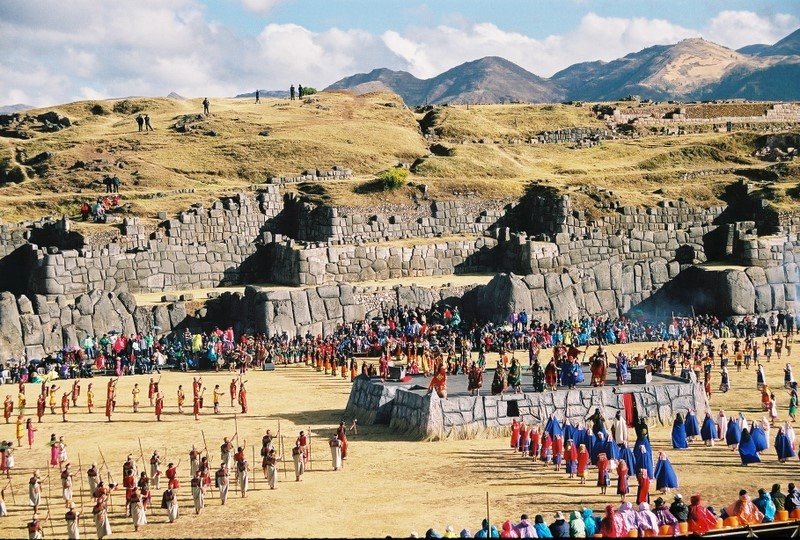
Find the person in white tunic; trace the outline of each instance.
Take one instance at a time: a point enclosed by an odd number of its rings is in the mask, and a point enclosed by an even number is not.
[[[147,524],[147,519],[145,509],[137,488],[133,488],[133,490],[130,501],[130,509],[133,526],[135,531],[138,531],[140,527]]]
[[[729,421],[723,410],[720,410],[717,417],[718,437],[719,435],[720,440],[725,440],[728,425]]]
[[[241,497],[246,497],[247,492],[249,483],[249,472],[250,468],[246,460],[242,456],[242,459],[238,461],[236,467],[238,474],[238,481]]]
[[[150,487],[154,490],[158,490],[159,488],[161,472],[160,468],[161,460],[159,455],[158,450],[155,450],[152,455],[150,459]]]
[[[168,522],[173,523],[177,520],[179,507],[177,498],[174,491],[168,487],[164,492],[162,496],[162,502],[161,507],[167,510]]]
[[[99,474],[96,463],[92,463],[90,468],[87,471],[87,476],[89,488],[89,493],[93,496],[97,489],[99,478]]]
[[[5,502],[5,488],[3,488],[0,492],[0,517],[7,517],[8,515],[7,508]]]
[[[65,517],[67,532],[67,537],[72,540],[73,539],[79,539],[80,535],[78,523],[78,519],[80,518],[80,514],[74,510],[74,503],[70,503],[68,511],[65,513]]]
[[[277,469],[277,465],[279,457],[276,453],[275,449],[271,448],[268,453],[264,461],[266,465],[267,473],[267,482],[271,489],[276,489],[278,478]]]
[[[193,445],[191,450],[189,454],[190,468],[190,474],[193,479],[195,474],[200,467],[200,458],[201,452],[197,451],[194,445]]]
[[[61,473],[62,495],[68,506],[73,496],[72,492],[72,488],[73,484],[71,467],[69,463],[67,463],[64,469]]]
[[[625,444],[628,442],[627,429],[627,425],[625,419],[621,417],[621,413],[622,412],[618,411],[613,421],[611,430],[613,439],[617,444]]]
[[[195,512],[198,516],[204,508],[204,502],[205,488],[200,471],[197,471],[191,482],[191,490],[194,503]]]
[[[41,540],[44,538],[42,530],[42,526],[39,520],[39,516],[36,514],[34,514],[32,520],[27,524],[28,538],[30,540]]]
[[[41,502],[41,482],[39,470],[36,470],[30,479],[28,492],[29,496],[29,505],[33,507],[34,513],[38,512],[38,508]]]
[[[92,512],[98,539],[101,540],[106,536],[112,535],[112,531],[107,511],[103,502],[99,501],[93,508]]]
[[[224,437],[223,443],[220,447],[220,459],[226,466],[229,470],[234,464],[234,446],[230,441],[230,437]]]
[[[292,457],[294,465],[294,469],[297,482],[301,481],[301,478],[305,471],[305,465],[303,453],[303,450],[300,445],[299,441],[296,441],[295,446],[292,450]]]
[[[215,484],[218,489],[220,499],[222,505],[225,505],[228,496],[229,482],[229,475],[226,463],[223,461],[215,474]]]
[[[332,462],[332,466],[334,471],[338,471],[342,467],[341,450],[341,442],[336,435],[333,435],[329,441],[329,444],[331,452]]]

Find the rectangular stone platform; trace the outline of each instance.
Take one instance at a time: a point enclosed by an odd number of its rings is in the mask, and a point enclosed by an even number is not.
[[[448,376],[448,397],[444,400],[434,393],[428,394],[429,377],[415,376],[404,382],[389,382],[361,377],[354,381],[347,407],[347,414],[358,418],[361,423],[389,424],[392,429],[423,439],[472,438],[485,434],[504,434],[516,417],[528,423],[545,423],[552,413],[560,420],[580,421],[586,418],[598,407],[607,419],[614,417],[618,411],[625,414],[625,394],[632,393],[634,414],[664,423],[671,422],[676,413],[692,410],[702,417],[709,409],[702,385],[693,384],[674,377],[654,375],[651,384],[615,386],[616,381],[609,380],[605,387],[591,387],[587,382],[573,389],[561,389],[554,391],[534,392],[530,384],[523,384],[523,393],[517,394],[508,392],[493,396],[488,391],[494,371],[487,371],[484,376],[484,387],[478,396],[469,396],[466,375]],[[522,380],[530,381],[530,375],[526,373]]]

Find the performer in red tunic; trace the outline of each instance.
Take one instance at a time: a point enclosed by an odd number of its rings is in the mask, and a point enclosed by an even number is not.
[[[148,397],[150,404],[150,406],[154,406],[154,401],[156,393],[157,393],[156,384],[153,378],[150,378],[149,384],[148,387]]]
[[[199,420],[199,416],[200,412],[202,396],[203,390],[199,394],[195,394],[193,401],[193,412],[195,420]]]
[[[155,402],[155,413],[157,421],[161,421],[161,415],[163,412],[164,402],[164,398],[163,393],[159,391],[156,395]]]
[[[308,463],[309,452],[308,443],[308,438],[304,431],[300,431],[299,435],[296,441],[296,445],[298,442],[303,452],[303,457],[304,465]]]
[[[647,469],[640,469],[637,475],[638,484],[637,495],[637,506],[643,502],[649,503],[650,499],[649,493],[650,485],[650,481]]]
[[[65,392],[62,396],[61,404],[62,420],[63,422],[67,422],[66,416],[68,412],[69,408],[69,399],[72,392],[68,393]]]
[[[336,435],[340,442],[341,454],[341,459],[344,460],[347,455],[348,443],[346,435],[346,429],[343,421],[340,421],[339,427],[337,429]]]
[[[4,401],[3,408],[3,413],[5,420],[6,424],[8,424],[14,407],[13,402],[10,395],[7,395]]]
[[[528,426],[523,422],[520,429],[520,433],[518,445],[518,451],[524,453],[527,449],[530,441],[530,437],[531,431]]]
[[[580,444],[578,449],[577,458],[577,475],[580,479],[581,484],[586,484],[586,470],[590,459],[590,455],[586,448],[585,444]]]
[[[619,459],[617,466],[617,494],[621,496],[621,501],[624,502],[629,491],[628,476],[628,468],[625,459]]]
[[[552,449],[553,457],[553,461],[555,465],[555,470],[560,471],[563,458],[563,440],[562,436],[558,435],[553,439]]]
[[[540,448],[541,434],[538,426],[533,426],[531,430],[530,437],[530,455],[533,459],[535,463],[538,459]]]
[[[521,426],[521,424],[517,418],[512,419],[511,432],[510,447],[514,449],[518,448]]]
[[[168,466],[165,472],[165,475],[168,481],[168,487],[173,490],[178,489],[180,485],[179,481],[177,477],[177,468],[180,464],[180,460],[177,465],[168,462]]]
[[[231,407],[233,407],[237,397],[237,379],[232,379],[229,390],[230,392]]]
[[[239,386],[238,399],[239,404],[241,408],[241,413],[245,415],[248,411],[247,398],[247,394],[245,386],[246,381],[242,381]]]
[[[43,417],[45,413],[46,402],[45,404],[45,395],[41,393],[37,399],[37,412],[38,422],[41,423]]]
[[[428,393],[435,391],[440,398],[445,399],[447,398],[447,372],[445,367],[441,366],[438,370],[436,375],[432,379],[428,388]]]
[[[552,458],[552,440],[550,435],[548,432],[544,432],[542,438],[540,456],[541,461],[546,464],[549,464]]]
[[[607,488],[610,483],[609,461],[605,453],[600,453],[597,464],[598,475],[597,486],[601,488],[601,494],[606,495]]]
[[[555,390],[557,385],[558,376],[558,372],[555,360],[551,359],[545,368],[544,372],[545,384],[547,388],[551,390]]]
[[[71,396],[72,403],[73,407],[77,407],[77,401],[80,394],[80,379],[76,379],[73,383],[72,387]]]

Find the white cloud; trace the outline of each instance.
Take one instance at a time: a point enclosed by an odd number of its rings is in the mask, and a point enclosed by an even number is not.
[[[71,100],[134,95],[164,95],[173,90],[185,96],[225,96],[257,88],[280,89],[297,83],[323,87],[344,76],[381,67],[407,70],[419,77],[430,77],[464,62],[491,55],[502,56],[539,75],[549,76],[575,62],[613,59],[655,44],[667,44],[699,35],[735,49],[749,43],[773,43],[799,26],[798,17],[791,14],[760,15],[749,11],[721,11],[698,31],[661,19],[608,17],[589,12],[568,32],[536,39],[519,32],[509,32],[489,22],[472,22],[452,16],[444,24],[388,30],[379,36],[365,30],[332,28],[317,32],[296,24],[266,24],[257,36],[245,36],[226,24],[209,20],[201,0],[141,0],[134,2],[3,0],[0,4],[0,50],[14,52],[0,56],[0,104],[23,102],[42,106]],[[282,0],[238,0],[248,9],[264,13]]]
[[[247,9],[257,13],[264,14],[270,11],[274,7],[283,0],[241,0],[241,4]]]
[[[710,21],[705,33],[705,38],[735,49],[752,44],[772,44],[790,33],[798,27],[798,18],[789,14],[778,14],[771,17],[761,16],[756,13],[748,11],[722,11]]]

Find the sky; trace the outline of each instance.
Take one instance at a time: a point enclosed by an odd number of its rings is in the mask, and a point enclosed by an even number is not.
[[[463,0],[47,0],[1,0],[0,9],[0,105],[20,103],[43,107],[71,101],[140,95],[165,96],[172,90],[187,97],[228,96],[260,89],[283,90],[293,83],[322,88],[345,76],[382,67],[406,71],[425,79],[466,61],[492,55],[502,56],[545,78],[576,62],[614,59],[652,45],[667,44],[698,36],[734,49],[757,43],[771,44],[800,27],[800,0]]]

